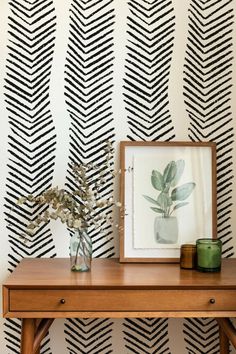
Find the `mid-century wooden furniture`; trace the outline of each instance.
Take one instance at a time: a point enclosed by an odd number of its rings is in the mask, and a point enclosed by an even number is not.
[[[221,273],[201,273],[194,270],[186,270],[180,269],[179,264],[140,264],[130,263],[122,264],[116,259],[93,259],[91,271],[86,273],[75,273],[70,271],[69,259],[28,259],[22,260],[14,271],[3,284],[3,314],[5,318],[22,318],[21,354],[38,354],[41,341],[55,318],[61,318],[80,317],[84,318],[95,317],[109,317],[113,318],[128,317],[215,317],[219,323],[220,341],[220,354],[229,354],[229,339],[236,347],[236,332],[229,319],[231,317],[236,317],[236,259],[224,259]]]

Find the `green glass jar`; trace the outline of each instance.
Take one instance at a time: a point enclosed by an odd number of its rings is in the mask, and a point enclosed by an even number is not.
[[[199,239],[196,241],[197,251],[197,268],[199,271],[208,272],[219,272],[221,268],[221,260],[222,248],[222,244],[221,240],[217,239],[205,238],[201,238],[203,239]]]

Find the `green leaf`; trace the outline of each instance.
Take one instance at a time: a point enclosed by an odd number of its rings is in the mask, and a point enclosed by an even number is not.
[[[175,201],[179,200],[180,201],[185,200],[192,192],[195,187],[196,184],[192,182],[188,182],[190,183],[183,184],[182,186],[176,187],[176,188],[172,190],[171,197],[172,200]]]
[[[163,210],[159,208],[151,207],[152,210],[158,213],[164,214],[163,213],[165,212]]]
[[[157,190],[162,191],[164,188],[164,182],[162,174],[156,170],[154,170],[152,171],[151,182],[153,187]]]
[[[179,208],[188,204],[190,203],[188,202],[183,202],[181,203],[180,203],[174,206],[173,210],[175,210]]]
[[[157,201],[154,199],[148,196],[144,195],[143,196],[144,198],[150,202],[154,204],[159,205]]]
[[[162,192],[163,193],[160,193],[158,197],[157,202],[161,207],[164,211],[166,211],[168,207],[172,205],[172,201],[170,197],[166,193]]]
[[[173,187],[176,186],[180,179],[183,173],[184,167],[185,167],[185,163],[184,160],[180,159],[182,160],[178,160],[174,163],[176,163],[176,173],[174,178],[171,183],[172,188]]]
[[[174,180],[176,173],[177,169],[176,164],[174,161],[172,161],[165,167],[163,175],[164,182],[165,184],[170,183]]]

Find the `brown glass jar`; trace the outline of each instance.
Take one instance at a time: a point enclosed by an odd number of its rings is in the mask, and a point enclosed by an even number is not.
[[[186,269],[194,269],[196,264],[196,245],[190,244],[184,244],[181,246],[180,255],[180,267]]]

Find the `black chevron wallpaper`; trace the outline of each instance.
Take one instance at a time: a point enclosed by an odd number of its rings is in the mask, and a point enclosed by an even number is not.
[[[33,236],[25,242],[21,235],[29,221],[35,219],[42,207],[27,205],[14,208],[17,199],[24,194],[39,194],[64,177],[62,183],[70,190],[74,189],[72,165],[79,162],[97,162],[103,165],[106,159],[103,150],[107,139],[117,147],[120,140],[164,141],[179,140],[202,141],[213,141],[217,143],[217,185],[218,235],[223,240],[223,257],[234,257],[236,244],[235,203],[235,99],[235,16],[236,4],[235,0],[9,0],[0,1],[0,104],[2,133],[1,146],[2,169],[1,180],[1,226],[1,279],[11,272],[23,257],[57,257],[59,249],[61,256],[68,256],[69,245],[57,237],[52,223],[42,225]],[[219,354],[219,341],[216,322],[208,318],[178,320],[153,318],[133,319],[78,319],[56,320],[42,344],[40,353],[51,354],[212,354]],[[10,319],[0,321],[0,345],[2,354],[20,354],[20,320]],[[95,230],[91,231],[94,257],[111,257],[119,255],[118,236],[108,224],[102,236]],[[117,191],[111,180],[107,179],[103,191],[104,196],[113,196]],[[119,157],[117,152],[113,162],[116,167]]]

